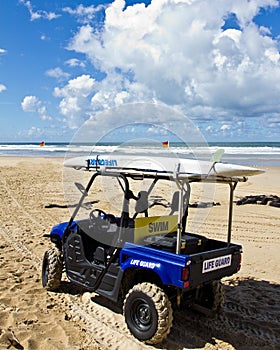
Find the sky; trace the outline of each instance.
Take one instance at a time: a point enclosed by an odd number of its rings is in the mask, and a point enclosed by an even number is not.
[[[102,111],[110,110],[126,104],[150,103],[168,107],[180,112],[194,124],[208,141],[279,141],[280,116],[280,5],[278,0],[174,0],[128,1],[120,0],[110,1],[0,0],[0,142],[29,141],[69,141],[86,120],[97,119]],[[121,123],[145,123],[145,118],[132,116],[128,113]],[[110,117],[105,122],[113,128],[119,126],[118,114],[110,113]],[[165,116],[161,124],[167,123]],[[102,126],[102,118],[97,123]]]

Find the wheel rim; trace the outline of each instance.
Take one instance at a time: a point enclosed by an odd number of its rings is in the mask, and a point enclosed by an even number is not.
[[[142,331],[146,331],[151,328],[152,322],[152,311],[150,307],[146,301],[143,299],[139,298],[134,301],[134,302],[131,308],[131,319],[134,325],[138,330]]]

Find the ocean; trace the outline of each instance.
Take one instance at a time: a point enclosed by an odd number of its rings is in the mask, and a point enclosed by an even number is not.
[[[148,155],[153,153],[164,155],[171,153],[175,153],[187,157],[193,158],[204,159],[208,157],[211,159],[211,155],[218,149],[223,148],[225,152],[222,158],[223,162],[252,166],[280,166],[280,142],[210,142],[206,145],[201,146],[193,144],[187,145],[183,143],[174,142],[169,143],[169,147],[165,148],[159,143],[130,145],[114,143],[101,143],[94,146],[94,151],[99,154],[108,153],[119,151],[126,153],[136,153]],[[58,157],[88,155],[93,149],[92,145],[86,144],[69,145],[68,143],[64,143],[46,142],[44,146],[40,146],[40,143],[0,143],[0,156],[41,157]]]

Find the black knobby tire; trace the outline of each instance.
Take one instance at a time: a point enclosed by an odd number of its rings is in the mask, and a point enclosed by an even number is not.
[[[209,284],[201,289],[201,292],[199,300],[199,304],[207,308],[213,312],[213,314],[219,314],[221,310],[224,303],[224,289],[223,285],[219,279],[218,281],[214,281]]]
[[[170,332],[172,325],[173,316],[172,315],[172,306],[167,296],[161,288],[151,283],[139,283],[132,288],[128,293],[124,302],[123,310],[126,323],[132,335],[141,341],[143,341],[148,344],[154,344],[161,343],[167,336]]]
[[[49,291],[53,291],[59,288],[61,282],[62,272],[62,266],[63,268],[61,252],[55,247],[52,247],[46,251],[43,258],[42,269],[42,283],[43,287]]]

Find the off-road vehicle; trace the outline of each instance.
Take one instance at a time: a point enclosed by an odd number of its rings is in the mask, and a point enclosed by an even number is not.
[[[172,326],[174,308],[193,308],[210,313],[217,313],[221,308],[224,298],[221,278],[235,274],[240,270],[242,246],[231,243],[231,233],[233,198],[234,189],[239,181],[246,181],[246,178],[226,175],[216,171],[214,162],[207,173],[197,173],[182,171],[179,160],[175,170],[169,171],[162,167],[158,171],[146,164],[141,167],[139,165],[121,166],[121,158],[99,155],[82,160],[81,166],[68,163],[74,167],[90,172],[89,181],[85,189],[81,184],[77,184],[82,193],[81,197],[69,221],[58,224],[52,228],[49,237],[54,246],[45,252],[42,267],[42,286],[51,292],[60,288],[61,278],[64,271],[71,282],[80,286],[91,292],[95,292],[114,302],[123,304],[123,312],[128,329],[139,340],[151,344],[160,343],[168,334]],[[230,193],[227,240],[222,241],[187,231],[187,225],[192,183],[204,183],[228,184]],[[106,179],[118,184],[122,198],[114,199],[113,208],[119,208],[119,213],[112,212],[96,203],[86,218],[76,219],[86,197],[96,193],[98,179]],[[170,198],[164,198],[158,195],[157,189],[164,183],[173,185]],[[145,182],[149,184],[145,189],[134,194],[133,185]],[[150,214],[157,208],[157,215]],[[158,213],[160,208],[164,211],[163,215]],[[166,168],[172,168],[172,161]],[[249,168],[243,168],[243,174]]]

